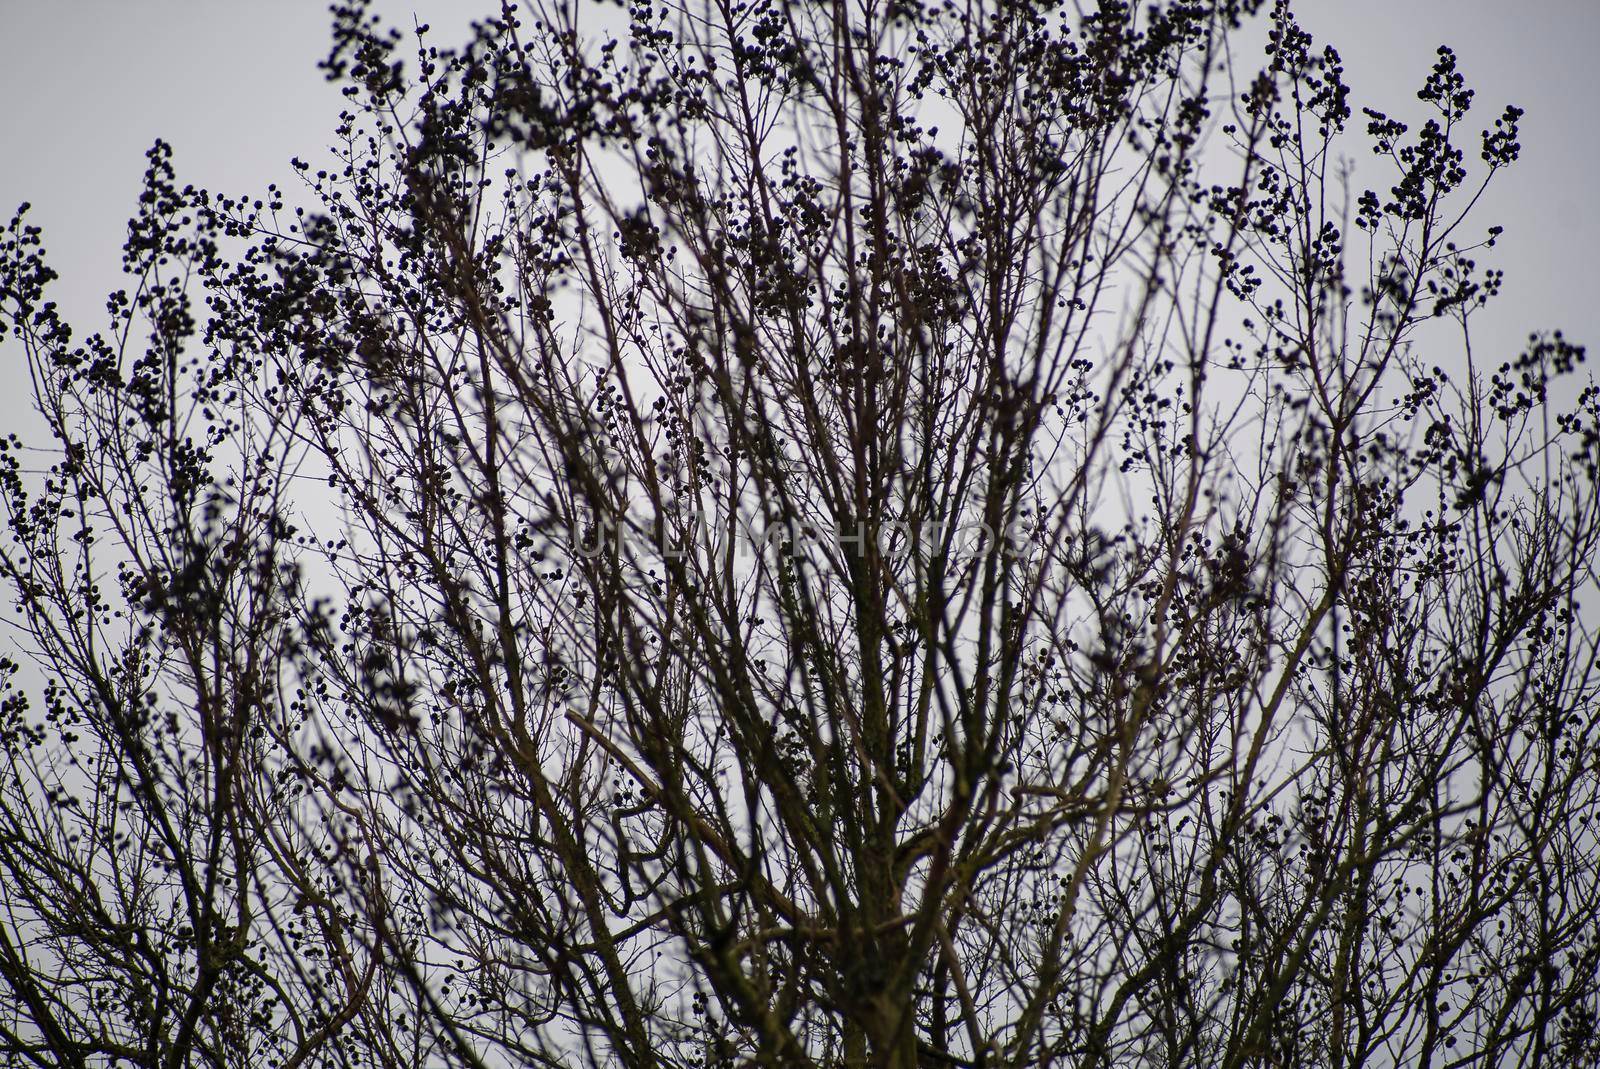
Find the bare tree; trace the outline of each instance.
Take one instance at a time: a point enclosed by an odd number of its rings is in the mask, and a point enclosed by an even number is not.
[[[165,853],[216,874],[218,936],[160,957],[194,964],[174,990],[218,1020],[247,998],[191,979],[246,960],[258,1027],[293,1039],[259,1055],[152,1030],[166,1065],[253,1057],[392,1065],[1176,1066],[1569,1065],[1599,1057],[1600,849],[1588,825],[1597,790],[1594,604],[1600,390],[1568,386],[1584,351],[1555,333],[1485,364],[1471,327],[1500,286],[1472,208],[1519,150],[1515,107],[1479,133],[1454,55],[1443,48],[1419,95],[1420,127],[1371,111],[1355,131],[1338,53],[1315,45],[1284,4],[1102,5],[696,2],[504,10],[459,51],[382,30],[361,4],[338,7],[328,73],[348,86],[333,164],[299,164],[307,208],[155,187],[200,228],[193,273],[209,298],[202,354],[187,366],[157,290],[153,348],[192,385],[149,390],[106,348],[104,392],[40,304],[25,238],[13,238],[5,286],[64,454],[49,507],[33,512],[13,471],[11,527],[36,540],[6,558],[58,716],[99,723],[105,776],[152,779],[87,668],[123,653],[97,637],[91,567],[54,543],[95,500],[109,516],[160,515],[114,537],[136,584],[105,603],[152,652],[137,687],[180,711],[161,752],[213,771],[181,779],[187,836]],[[28,890],[10,896],[3,971],[13,1050],[87,1044],[95,989],[65,962],[122,920],[71,931]],[[34,785],[51,749],[20,709],[11,717],[10,836],[53,866],[76,855],[38,829],[80,819]],[[82,393],[163,407],[155,424],[61,400]],[[75,871],[83,889],[120,879],[127,854],[104,852]],[[171,399],[181,395],[216,429],[197,447]],[[295,971],[297,939],[310,939],[327,964]],[[127,462],[105,476],[74,443]],[[196,901],[183,882],[154,895],[161,906]]]
[[[297,583],[284,495],[294,426],[253,421],[236,384],[251,358],[209,332],[198,347],[188,280],[220,272],[217,223],[191,217],[193,191],[175,187],[167,146],[156,145],[123,259],[132,286],[109,300],[110,330],[78,344],[41,292],[48,279],[37,230],[15,218],[0,241],[0,295],[53,446],[30,450],[13,434],[0,444],[0,494],[7,527],[0,568],[14,595],[15,653],[0,664],[0,1061],[17,1066],[298,1065],[322,1048],[365,1000],[378,962],[378,935],[340,903],[347,880],[327,834],[306,835],[297,817],[306,791],[272,741],[296,709],[285,701],[284,656],[294,643],[291,595]],[[27,685],[43,683],[43,716],[31,712]],[[377,901],[378,877],[367,876],[368,901]]]

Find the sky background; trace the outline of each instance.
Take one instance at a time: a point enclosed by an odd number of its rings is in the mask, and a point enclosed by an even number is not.
[[[231,193],[257,192],[273,180],[293,191],[292,155],[316,161],[330,137],[342,100],[315,67],[328,43],[326,0],[0,0],[0,211],[7,220],[19,202],[31,201],[30,222],[43,227],[50,261],[62,277],[52,294],[82,334],[101,326],[105,293],[120,287],[120,251],[149,146],[158,137],[172,143],[180,181]],[[1496,263],[1507,271],[1504,295],[1479,323],[1478,352],[1508,358],[1533,329],[1560,328],[1576,340],[1600,344],[1600,274],[1595,267],[1600,231],[1595,199],[1600,170],[1596,109],[1600,102],[1600,0],[1303,0],[1296,6],[1305,27],[1343,54],[1354,106],[1375,105],[1404,118],[1417,114],[1414,96],[1441,43],[1453,46],[1476,97],[1473,119],[1486,126],[1508,102],[1525,108],[1522,161],[1499,181],[1476,215],[1481,225],[1505,225]],[[425,20],[440,45],[464,41],[469,22],[494,10],[494,0],[381,0],[378,10],[402,26]],[[0,433],[26,425],[28,402],[19,351],[0,347]],[[1357,156],[1356,183],[1386,190],[1394,178],[1379,160]]]

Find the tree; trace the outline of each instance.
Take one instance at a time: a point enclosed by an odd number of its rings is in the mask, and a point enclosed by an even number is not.
[[[1338,53],[1314,45],[1284,2],[1123,5],[705,2],[503,10],[458,51],[382,29],[361,4],[339,5],[327,70],[350,99],[328,167],[298,162],[304,205],[180,189],[158,145],[127,256],[141,289],[112,301],[114,332],[78,347],[46,303],[37,232],[12,224],[0,286],[59,455],[38,489],[8,446],[6,574],[18,595],[25,662],[46,679],[43,722],[13,697],[6,714],[0,1044],[37,1064],[1152,1066],[1559,1065],[1600,1057],[1600,860],[1588,821],[1598,793],[1594,597],[1600,390],[1568,386],[1584,351],[1556,333],[1483,364],[1470,328],[1500,286],[1472,208],[1518,153],[1516,108],[1474,134],[1471,93],[1447,48],[1423,83],[1419,128],[1371,110],[1355,132]],[[1338,153],[1363,139],[1376,153],[1353,172]],[[1387,194],[1351,184],[1386,169]]]
[[[220,273],[213,219],[189,226],[188,191],[175,188],[166,145],[156,145],[123,259],[132,287],[110,298],[111,329],[80,345],[41,293],[52,275],[40,259],[38,229],[14,220],[4,237],[1,285],[57,460],[41,476],[23,466],[31,454],[14,434],[0,444],[0,491],[8,527],[0,567],[14,593],[19,655],[0,660],[0,844],[0,983],[0,1049],[7,1065],[72,1066],[132,1064],[146,1066],[300,1064],[329,1037],[319,1030],[360,1006],[376,966],[362,925],[331,898],[333,872],[293,821],[297,793],[270,745],[285,681],[278,660],[294,640],[289,598],[295,588],[284,517],[290,425],[251,421],[239,404],[240,357],[209,346],[190,352],[197,328],[186,280]],[[43,717],[32,716],[23,682],[43,677]]]

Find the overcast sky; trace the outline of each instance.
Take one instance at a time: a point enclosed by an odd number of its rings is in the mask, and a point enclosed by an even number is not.
[[[52,263],[62,276],[54,296],[81,330],[99,327],[104,294],[118,286],[119,253],[148,147],[157,136],[173,143],[180,180],[227,192],[257,191],[273,180],[292,188],[291,155],[314,159],[329,137],[341,101],[314,66],[327,49],[326,0],[0,0],[0,210],[6,219],[23,199],[32,202],[31,222],[43,226]],[[1578,340],[1600,343],[1600,300],[1594,263],[1600,235],[1594,202],[1600,157],[1594,111],[1600,100],[1600,0],[1304,0],[1297,6],[1308,29],[1343,53],[1355,106],[1409,107],[1440,43],[1452,45],[1477,96],[1475,118],[1486,124],[1509,102],[1525,108],[1523,160],[1502,181],[1477,218],[1508,228],[1498,250],[1507,278],[1504,299],[1483,326],[1482,341],[1504,352],[1534,329],[1559,327]],[[494,0],[384,0],[379,8],[406,26],[414,9],[441,43],[462,40],[468,22],[493,10]],[[19,353],[0,349],[0,432],[21,413]],[[1357,182],[1386,189],[1393,178],[1370,157],[1358,160]]]

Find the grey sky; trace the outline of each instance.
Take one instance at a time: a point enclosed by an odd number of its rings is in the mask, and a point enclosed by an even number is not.
[[[315,68],[327,42],[326,0],[0,0],[0,210],[7,218],[20,200],[33,202],[32,223],[43,226],[52,263],[62,276],[54,296],[81,330],[98,327],[103,295],[118,285],[119,252],[143,167],[143,153],[157,136],[173,143],[180,179],[226,192],[256,191],[274,180],[292,187],[291,155],[315,159],[330,134],[341,100]],[[1508,278],[1504,298],[1481,325],[1480,347],[1506,352],[1533,329],[1561,327],[1577,340],[1600,344],[1600,300],[1595,263],[1600,227],[1594,201],[1600,154],[1594,110],[1600,102],[1600,0],[1302,0],[1298,7],[1308,29],[1343,53],[1356,105],[1392,106],[1403,118],[1440,42],[1454,46],[1477,97],[1477,117],[1487,124],[1506,102],[1526,108],[1523,161],[1500,183],[1478,218],[1508,228],[1498,250]],[[392,19],[408,25],[414,8],[442,43],[461,40],[468,22],[491,11],[495,0],[386,0],[379,6]],[[0,430],[24,414],[18,353],[0,351]],[[1357,183],[1386,189],[1391,176],[1371,157],[1358,159]]]

